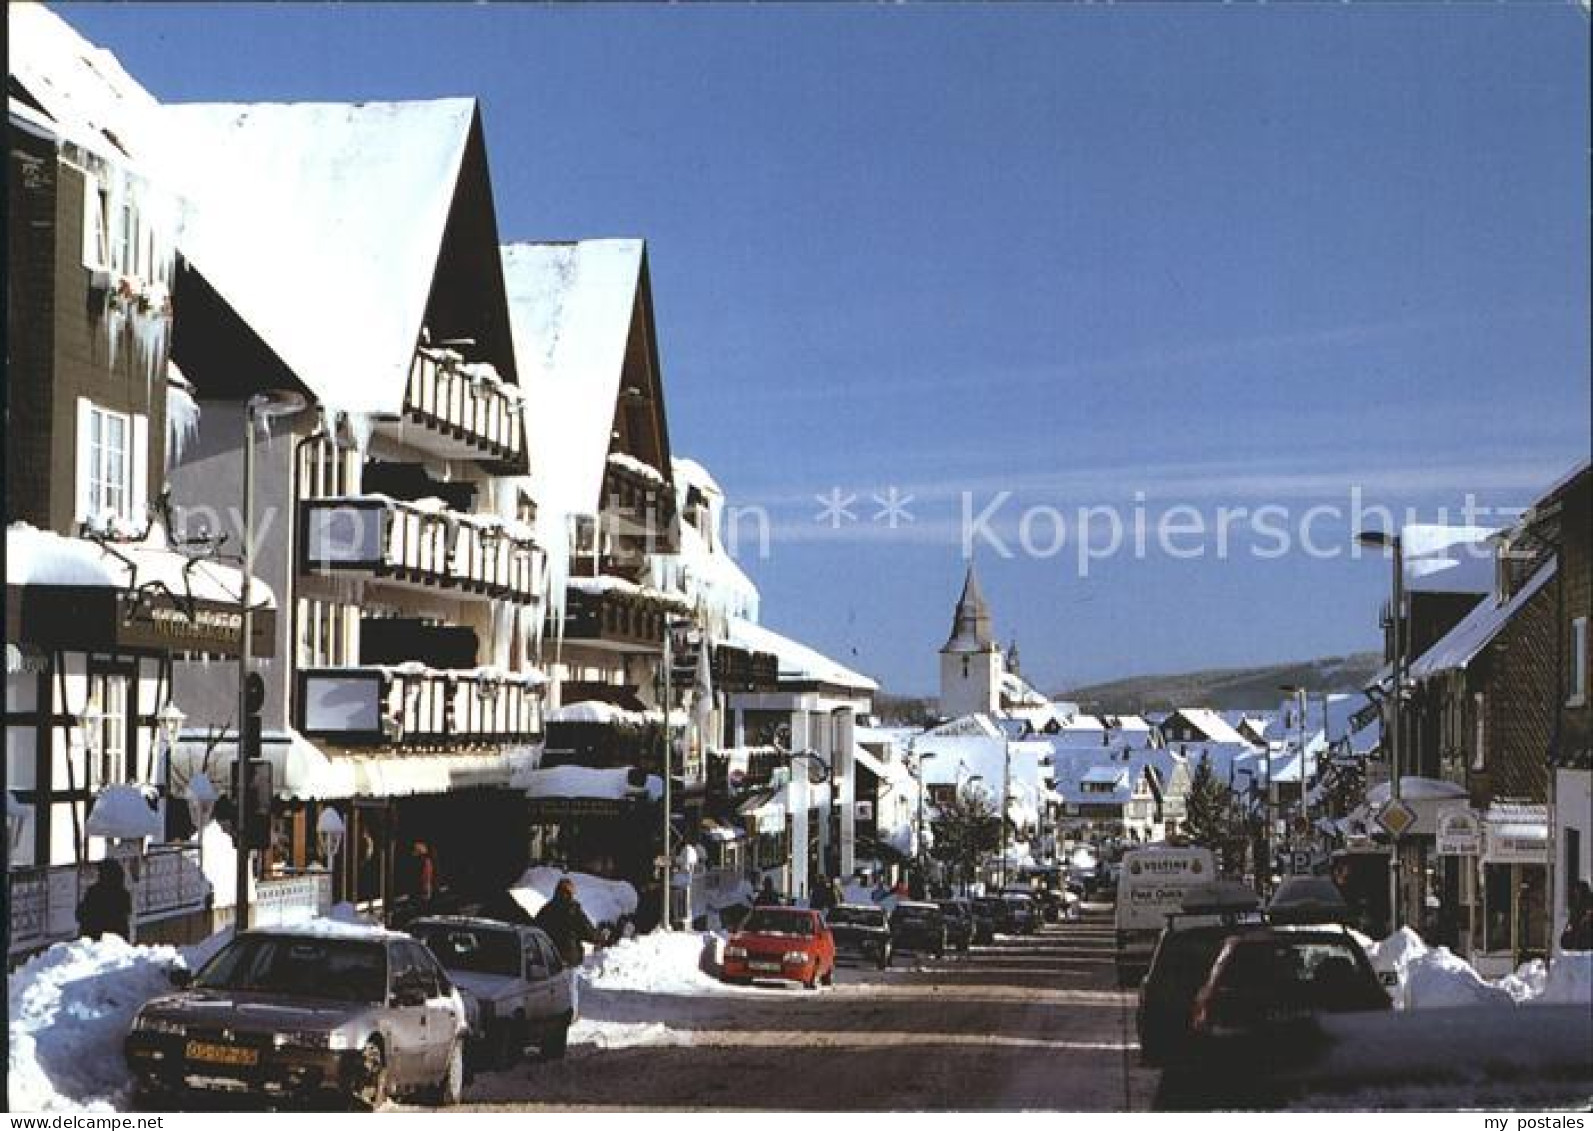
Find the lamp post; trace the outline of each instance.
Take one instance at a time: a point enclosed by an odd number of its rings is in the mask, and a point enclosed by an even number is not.
[[[1279,690],[1294,697],[1296,701],[1298,744],[1298,771],[1300,775],[1300,808],[1299,819],[1302,823],[1307,819],[1308,813],[1306,759],[1307,727],[1306,723],[1307,701],[1307,692],[1303,686],[1288,684],[1279,685]],[[1288,843],[1292,849],[1295,839],[1295,825],[1290,825]],[[1324,710],[1324,723],[1327,716]]]
[[[924,762],[938,756],[936,752],[931,751],[916,755],[914,740],[909,740],[908,756],[910,764],[914,766],[913,774],[917,785],[917,825],[915,837],[915,853],[921,882],[927,869],[924,836],[924,797],[927,786],[924,777]]]
[[[1008,870],[1007,856],[1008,852],[1008,829],[1010,802],[1010,739],[1003,737],[1003,776],[1001,800],[1001,852],[999,863],[1000,890],[1004,890],[1007,886]]]
[[[335,808],[326,805],[318,816],[316,828],[318,841],[326,867],[332,876],[333,898],[337,896],[337,878],[336,858],[345,838],[345,824]]]
[[[252,632],[252,577],[254,548],[253,525],[253,490],[256,430],[259,424],[280,416],[291,415],[305,409],[307,401],[300,393],[286,390],[274,390],[256,394],[246,403],[243,476],[240,603],[241,612],[237,688],[237,739],[234,786],[236,851],[235,886],[235,934],[248,929],[250,913],[248,886],[251,857],[248,838],[249,751],[245,736],[252,711],[249,685]]]
[[[1382,531],[1362,531],[1357,536],[1357,542],[1365,547],[1392,549],[1392,601],[1391,616],[1392,638],[1392,693],[1390,711],[1390,804],[1400,804],[1402,799],[1402,719],[1404,644],[1404,612],[1403,547],[1400,535]],[[1390,931],[1397,931],[1403,920],[1401,901],[1401,866],[1399,837],[1394,835],[1390,869]]]
[[[972,774],[958,785],[957,789],[960,798],[967,796],[975,782],[981,782],[985,780],[981,774]],[[970,877],[965,876],[964,885],[964,893],[966,895]]]
[[[169,804],[171,791],[171,766],[183,724],[187,716],[171,699],[156,715],[157,726],[164,743],[164,753],[161,796],[163,804]]]
[[[104,741],[104,724],[106,716],[102,708],[98,689],[93,689],[81,712],[76,715],[75,720],[84,751],[85,766],[84,791],[93,793],[92,783],[94,768]],[[81,863],[87,855],[87,834],[85,829],[75,848],[77,859]],[[73,804],[74,821],[77,807]]]

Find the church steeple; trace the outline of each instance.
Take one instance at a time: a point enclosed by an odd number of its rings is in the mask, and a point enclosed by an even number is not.
[[[999,651],[993,636],[989,610],[980,588],[974,567],[970,564],[966,575],[965,584],[955,612],[951,634],[942,650],[943,653],[965,653]]]

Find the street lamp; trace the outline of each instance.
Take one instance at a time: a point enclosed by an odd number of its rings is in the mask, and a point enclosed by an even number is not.
[[[241,613],[238,661],[237,708],[237,738],[234,786],[236,851],[235,888],[235,935],[249,927],[249,877],[251,854],[246,826],[248,822],[249,745],[245,740],[252,705],[249,689],[250,657],[253,623],[252,576],[254,552],[253,515],[253,489],[256,434],[261,424],[268,426],[271,419],[295,414],[307,407],[306,397],[292,390],[272,390],[256,394],[246,403],[243,471],[240,606]]]
[[[1389,753],[1391,778],[1390,804],[1399,805],[1402,799],[1402,754],[1401,713],[1403,692],[1404,614],[1403,546],[1400,535],[1382,531],[1364,531],[1357,534],[1357,542],[1362,546],[1392,550],[1392,686]],[[1397,931],[1402,922],[1399,836],[1394,835],[1390,869],[1391,931]]]
[[[921,882],[926,871],[924,835],[924,797],[926,790],[923,762],[938,756],[937,752],[931,751],[915,755],[915,746],[913,741],[909,740],[908,754],[909,764],[915,767],[912,771],[917,787],[917,826],[915,842],[918,872]]]
[[[187,716],[173,701],[169,700],[156,715],[157,728],[164,744],[164,755],[162,774],[162,792],[163,804],[169,804],[171,793],[171,768],[182,726]]]
[[[98,688],[92,690],[82,710],[74,717],[84,752],[85,775],[84,790],[91,791],[95,765],[104,742],[104,726],[106,715],[102,708]],[[86,854],[87,834],[85,830],[81,842],[74,847],[80,863]],[[76,811],[74,806],[74,821]]]
[[[317,821],[317,836],[326,868],[332,873],[334,892],[338,885],[335,878],[337,874],[336,858],[345,838],[345,824],[336,809],[327,805],[322,809]]]
[[[1306,758],[1307,728],[1306,722],[1307,702],[1307,690],[1301,685],[1283,684],[1277,689],[1296,698],[1298,742],[1298,771],[1300,775],[1300,823],[1304,823],[1308,817]],[[1288,839],[1291,849],[1294,843],[1294,826],[1290,825]],[[1326,716],[1324,711],[1324,724]]]

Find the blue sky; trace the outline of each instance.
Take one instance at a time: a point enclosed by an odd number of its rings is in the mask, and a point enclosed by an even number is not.
[[[648,238],[673,445],[709,464],[736,504],[763,508],[775,536],[769,556],[741,555],[764,593],[765,620],[906,691],[929,692],[964,567],[961,518],[1005,497],[988,528],[1010,547],[1025,523],[1038,550],[1083,506],[1141,506],[1152,522],[1169,507],[1288,507],[1292,529],[1308,507],[1363,499],[1432,516],[1465,500],[1519,507],[1589,450],[1588,19],[1576,5],[1483,6],[598,8],[495,6],[138,6],[58,6],[163,101],[363,100],[472,95],[481,99],[503,237],[527,239],[633,234]],[[1076,524],[1055,556],[975,548],[999,633],[1019,639],[1026,673],[1047,690],[1124,674],[1252,663],[1372,648],[1387,571],[1373,562],[1307,555],[1257,556],[1242,524],[1225,557],[1207,537],[1202,556],[1121,553],[1078,569]],[[857,497],[837,526],[814,521],[831,489]],[[1347,542],[1349,516],[1313,520],[1317,546]],[[892,486],[913,518],[875,521]]]

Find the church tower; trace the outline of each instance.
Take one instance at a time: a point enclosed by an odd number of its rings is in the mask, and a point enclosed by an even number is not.
[[[990,613],[971,564],[956,610],[951,634],[940,652],[940,711],[945,716],[955,718],[974,713],[995,714],[999,711],[1003,657],[992,631]]]

